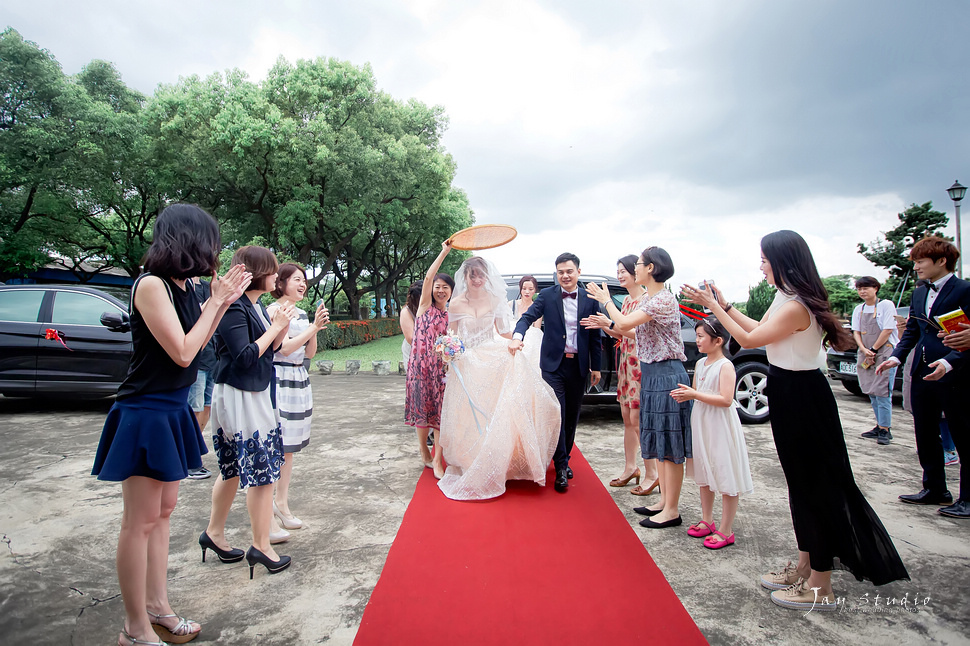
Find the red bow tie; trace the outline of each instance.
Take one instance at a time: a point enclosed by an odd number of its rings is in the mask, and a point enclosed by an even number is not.
[[[577,297],[578,292],[566,293],[568,292],[562,292],[562,298],[564,299],[569,298],[576,299]]]

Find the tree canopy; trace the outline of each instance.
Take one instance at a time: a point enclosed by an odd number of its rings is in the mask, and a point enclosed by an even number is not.
[[[448,122],[442,108],[412,100],[400,101],[379,90],[370,67],[333,59],[300,60],[293,64],[280,57],[263,82],[253,82],[241,71],[184,78],[145,97],[127,87],[112,64],[95,60],[75,77],[66,76],[51,54],[7,28],[0,37],[0,274],[24,273],[57,257],[122,268],[134,277],[149,243],[153,219],[166,204],[177,201],[198,202],[218,219],[227,248],[261,239],[281,257],[307,265],[313,285],[329,281],[346,295],[351,315],[358,316],[360,299],[368,295],[401,304],[400,284],[419,277],[448,235],[475,222],[466,194],[453,185],[455,162],[440,143]]]
[[[745,308],[745,312],[747,316],[755,320],[760,320],[771,305],[775,295],[776,289],[768,283],[766,279],[762,279],[758,284],[749,289],[749,296]]]
[[[912,204],[902,213],[898,214],[899,225],[884,233],[882,238],[866,244],[858,243],[858,252],[875,265],[889,270],[889,278],[882,287],[879,294],[881,298],[893,299],[894,292],[899,291],[904,279],[908,280],[900,300],[899,305],[908,305],[916,282],[912,274],[913,263],[909,258],[909,251],[915,242],[929,235],[943,236],[942,230],[948,224],[948,217],[944,212],[933,210],[931,201],[920,205]]]
[[[847,274],[841,274],[821,279],[827,292],[831,309],[839,317],[846,317],[850,316],[854,308],[861,300],[854,286],[854,276]]]

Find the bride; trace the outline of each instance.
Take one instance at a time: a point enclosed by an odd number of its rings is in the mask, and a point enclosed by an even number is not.
[[[450,364],[441,417],[441,445],[448,468],[438,485],[448,498],[459,500],[489,499],[504,494],[506,480],[530,480],[544,486],[548,466],[557,445],[560,427],[559,404],[551,387],[542,379],[538,364],[539,339],[530,339],[529,348],[536,351],[512,356],[502,338],[511,339],[512,315],[506,297],[506,285],[493,264],[480,257],[471,257],[463,263],[456,275],[456,285],[449,309],[449,333],[459,335],[465,346],[465,353]],[[536,328],[532,335],[542,335]]]

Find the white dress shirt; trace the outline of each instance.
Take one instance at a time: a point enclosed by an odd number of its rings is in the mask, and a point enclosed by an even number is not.
[[[578,345],[577,341],[578,327],[578,288],[573,292],[566,292],[562,289],[562,294],[569,293],[576,293],[576,298],[565,298],[560,295],[562,300],[564,315],[564,323],[566,331],[566,340],[564,353],[578,353]],[[523,334],[516,332],[512,335],[514,340],[523,340]]]
[[[928,316],[939,293],[939,291],[946,282],[954,273],[949,273],[932,284],[937,288],[935,289],[928,289],[926,304],[926,308],[924,314]]]
[[[573,292],[567,292],[563,289],[562,294],[576,294],[575,298],[562,298],[566,336],[565,353],[578,353],[578,347],[577,339],[578,329],[578,288]]]

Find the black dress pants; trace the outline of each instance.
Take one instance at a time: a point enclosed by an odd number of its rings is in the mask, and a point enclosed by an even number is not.
[[[923,473],[923,487],[938,495],[947,490],[940,426],[941,414],[945,414],[952,438],[960,458],[960,475],[959,500],[970,501],[970,412],[966,398],[970,393],[970,385],[965,380],[957,382],[927,382],[916,374],[912,379],[911,404],[913,414],[918,457]]]
[[[574,442],[575,434],[585,387],[585,379],[580,373],[578,358],[568,358],[564,357],[557,370],[550,372],[542,371],[543,379],[548,383],[555,393],[560,405],[561,417],[561,425],[559,439],[553,460],[557,471],[565,469],[568,465],[568,461]]]

